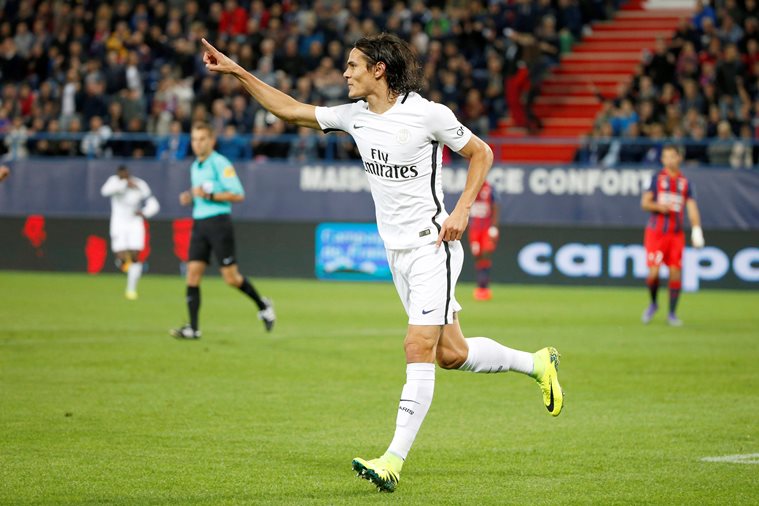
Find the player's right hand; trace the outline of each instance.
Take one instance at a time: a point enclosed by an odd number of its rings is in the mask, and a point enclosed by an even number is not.
[[[201,41],[205,48],[203,59],[206,69],[213,72],[226,73],[232,73],[239,65],[230,58],[219,51],[204,38],[202,38]]]
[[[179,194],[179,201],[181,205],[186,206],[191,204],[192,202],[192,196],[189,191],[185,191]]]

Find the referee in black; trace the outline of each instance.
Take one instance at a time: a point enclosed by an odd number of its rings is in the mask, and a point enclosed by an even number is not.
[[[275,315],[272,302],[268,298],[260,296],[249,280],[239,273],[235,251],[234,232],[230,217],[232,203],[244,201],[244,190],[232,164],[228,159],[214,150],[215,138],[209,123],[200,122],[193,125],[191,136],[191,146],[196,158],[191,167],[192,190],[182,192],[179,197],[181,205],[193,205],[193,224],[187,268],[187,289],[186,294],[190,323],[169,332],[172,336],[182,339],[197,339],[201,337],[198,322],[200,303],[200,283],[213,251],[219,263],[222,277],[228,285],[238,288],[252,299],[259,307],[258,316],[263,322],[267,331],[271,331],[275,322]]]

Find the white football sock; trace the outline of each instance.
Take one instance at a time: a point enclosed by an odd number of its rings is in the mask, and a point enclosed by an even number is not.
[[[491,339],[484,337],[466,338],[469,350],[465,363],[460,366],[459,370],[481,373],[491,373],[506,372],[511,370],[531,375],[534,367],[533,358],[531,353],[515,350],[502,345]]]
[[[137,283],[142,273],[143,267],[142,263],[135,262],[130,265],[127,274],[127,291],[136,292]]]
[[[388,452],[392,453],[405,460],[432,402],[434,389],[435,373],[435,364],[429,363],[409,363],[407,367],[407,379],[402,391],[399,405],[394,438],[388,448]]]

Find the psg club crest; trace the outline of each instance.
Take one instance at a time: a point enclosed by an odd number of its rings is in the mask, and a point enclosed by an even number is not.
[[[409,130],[405,128],[401,128],[396,134],[395,137],[396,141],[400,144],[406,144],[409,140],[411,135]]]

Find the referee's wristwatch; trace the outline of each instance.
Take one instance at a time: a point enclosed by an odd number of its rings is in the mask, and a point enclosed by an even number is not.
[[[207,193],[205,198],[210,201],[215,201],[214,194],[212,191],[211,193]]]

